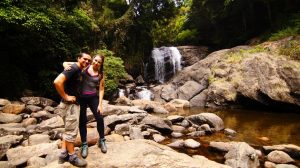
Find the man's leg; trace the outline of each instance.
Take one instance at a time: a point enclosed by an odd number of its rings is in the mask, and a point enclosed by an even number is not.
[[[87,162],[84,160],[78,157],[74,150],[74,143],[78,133],[78,129],[79,111],[79,106],[75,104],[69,104],[66,110],[65,128],[65,132],[63,137],[65,142],[67,151],[69,156],[69,162],[74,165],[79,167],[83,167],[87,165]]]

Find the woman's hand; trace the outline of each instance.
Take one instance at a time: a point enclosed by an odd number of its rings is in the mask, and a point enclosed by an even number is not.
[[[101,114],[103,114],[103,109],[102,104],[99,104],[98,107],[98,112]]]
[[[63,62],[63,64],[64,70],[68,71],[72,69],[72,67],[71,67],[74,62]]]
[[[72,69],[71,66],[72,65],[67,65],[64,69],[64,70],[68,71]]]

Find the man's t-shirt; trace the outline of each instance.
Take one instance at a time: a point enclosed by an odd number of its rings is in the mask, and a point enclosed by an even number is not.
[[[80,92],[79,89],[80,82],[80,78],[81,70],[76,63],[75,63],[71,65],[71,70],[65,70],[61,73],[65,75],[67,79],[64,85],[65,92],[69,95],[78,97]]]

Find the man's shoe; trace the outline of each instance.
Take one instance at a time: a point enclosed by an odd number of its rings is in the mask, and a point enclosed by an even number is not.
[[[67,152],[62,152],[59,156],[58,162],[59,164],[63,164],[65,162],[69,160],[69,156]]]
[[[85,158],[88,156],[88,145],[86,142],[82,144],[81,151],[81,155],[84,159]]]
[[[105,144],[106,139],[104,137],[103,139],[99,139],[98,143],[98,147],[100,147],[100,148],[102,152],[102,153],[106,153],[107,151],[106,142]]]
[[[79,167],[84,167],[88,164],[87,163],[84,159],[79,158],[75,152],[74,154],[70,155],[69,158],[69,162],[73,165]]]

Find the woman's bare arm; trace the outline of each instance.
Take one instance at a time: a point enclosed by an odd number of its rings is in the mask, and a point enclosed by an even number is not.
[[[105,83],[104,78],[104,74],[101,80],[100,79],[99,90],[99,100],[98,111],[101,113],[103,113],[103,106],[102,106],[104,94]]]
[[[71,65],[77,62],[63,62],[64,71],[65,70],[71,70]]]

